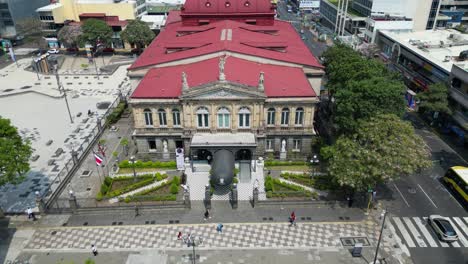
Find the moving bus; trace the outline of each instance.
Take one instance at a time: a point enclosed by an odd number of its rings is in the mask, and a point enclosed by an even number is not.
[[[452,167],[448,170],[443,178],[443,180],[447,185],[455,194],[459,195],[464,206],[468,206],[468,167],[456,166]]]

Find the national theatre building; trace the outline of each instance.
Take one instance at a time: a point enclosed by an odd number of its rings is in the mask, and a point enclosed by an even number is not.
[[[323,67],[310,52],[290,22],[275,20],[276,6],[268,0],[187,0],[181,11],[171,11],[164,29],[128,70],[128,76],[141,79],[128,102],[133,110],[134,122],[134,137],[140,157],[146,155],[154,159],[174,159],[176,148],[182,148],[186,156],[196,160],[210,160],[217,150],[226,149],[232,152],[236,160],[250,160],[257,157],[272,157],[284,159],[306,159],[312,152],[312,140],[315,135],[314,116],[324,72]]]

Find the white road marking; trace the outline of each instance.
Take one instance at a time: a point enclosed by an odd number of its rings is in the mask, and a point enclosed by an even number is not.
[[[402,219],[406,224],[409,229],[409,230],[413,235],[417,243],[420,247],[427,247],[426,243],[424,241],[421,236],[419,232],[408,217],[403,217]]]
[[[425,238],[428,242],[431,247],[438,247],[438,245],[433,238],[429,232],[426,227],[426,225],[424,225],[419,217],[413,217],[413,219],[414,221],[421,231]]]
[[[454,224],[454,221],[458,223],[458,220],[461,220],[455,217],[452,217],[453,221],[449,218],[448,218],[452,225],[458,235],[460,243],[464,245],[462,246],[468,247],[468,240],[465,238],[464,233],[460,232],[460,231],[457,226],[457,225]]]
[[[426,196],[431,202],[434,206],[434,207],[438,208],[436,204],[434,202],[428,195],[424,190],[419,184],[417,184],[419,187],[423,192]]]
[[[397,184],[393,183],[394,186],[399,193],[402,198],[408,207],[410,207],[409,203],[407,201],[399,189],[396,185]]]
[[[399,218],[395,217],[393,219],[395,223],[400,231],[409,247],[416,247],[416,246],[413,241],[411,237],[407,231],[405,227]]]
[[[468,224],[468,217],[463,217],[464,221]]]
[[[443,246],[444,248],[449,247],[448,243],[444,242],[440,240],[437,241],[441,244],[442,248]],[[423,217],[423,218],[427,223],[428,221],[428,217]],[[434,232],[436,231],[432,230],[433,233],[436,233]],[[429,227],[432,229],[433,229],[433,227]],[[430,226],[429,223],[428,226]]]

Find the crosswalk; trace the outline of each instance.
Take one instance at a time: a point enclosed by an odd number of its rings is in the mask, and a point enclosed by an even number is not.
[[[448,219],[459,236],[459,240],[452,243],[448,243],[440,241],[431,226],[428,224],[427,217],[392,217],[390,224],[395,226],[398,234],[409,248],[422,247],[420,248],[433,247],[442,247],[446,248],[451,247],[457,248],[464,247],[468,247],[468,217],[448,217]]]

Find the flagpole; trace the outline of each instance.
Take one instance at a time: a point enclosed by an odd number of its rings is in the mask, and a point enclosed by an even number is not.
[[[96,166],[100,181],[101,185],[103,183],[101,175],[99,171],[99,165],[97,161],[96,156],[97,156],[95,151],[93,149],[93,158],[95,162]]]

